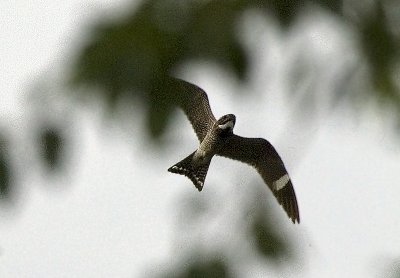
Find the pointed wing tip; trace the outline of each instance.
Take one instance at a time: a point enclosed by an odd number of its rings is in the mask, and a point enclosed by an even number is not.
[[[283,187],[278,190],[274,189],[272,190],[279,203],[282,207],[294,225],[295,223],[300,224],[300,216],[298,207],[297,200],[291,181],[289,180],[287,184]]]
[[[296,224],[297,221],[297,224],[300,224],[300,219],[298,215],[296,216],[294,216],[290,217],[294,225],[295,224]]]
[[[299,212],[297,206],[297,202],[298,201],[294,200],[295,203],[291,203],[290,208],[290,209],[284,206],[284,209],[293,223],[294,224],[300,224],[300,219]]]

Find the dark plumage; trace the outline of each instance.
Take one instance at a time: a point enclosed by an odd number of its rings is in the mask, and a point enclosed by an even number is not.
[[[210,108],[207,94],[200,88],[188,82],[178,79],[173,79],[173,87],[176,93],[178,105],[182,108],[191,123],[196,134],[200,142],[199,148],[194,152],[183,160],[169,168],[168,171],[187,176],[194,184],[199,191],[202,190],[210,163],[213,156],[217,155],[240,161],[253,166],[261,176],[285,211],[293,222],[300,222],[299,212],[295,192],[288,174],[280,157],[272,145],[266,140],[262,138],[246,138],[234,134],[233,131],[236,119],[233,114],[224,115],[221,119],[216,120]]]

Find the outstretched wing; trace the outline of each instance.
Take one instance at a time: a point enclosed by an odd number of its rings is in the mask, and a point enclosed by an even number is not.
[[[208,99],[207,95],[204,90],[195,85],[180,79],[174,79],[176,82],[175,88],[177,89],[176,93],[177,97],[177,104],[181,107],[191,123],[196,134],[200,142],[203,140],[207,133],[212,127],[216,120],[211,110]]]
[[[299,213],[296,197],[290,178],[280,157],[272,145],[267,140],[260,138],[247,138],[234,135],[229,138],[226,144],[217,154],[218,155],[241,161],[255,167],[258,172],[262,177],[264,181],[269,187],[280,204],[284,209],[293,222],[300,222]]]

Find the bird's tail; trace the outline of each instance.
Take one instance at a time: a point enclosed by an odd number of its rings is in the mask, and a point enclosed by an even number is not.
[[[211,160],[204,164],[199,165],[195,165],[193,162],[193,157],[195,153],[196,152],[194,152],[181,161],[177,163],[168,169],[168,171],[174,173],[184,175],[190,179],[194,184],[196,188],[200,191],[202,190],[204,183],[208,170]]]

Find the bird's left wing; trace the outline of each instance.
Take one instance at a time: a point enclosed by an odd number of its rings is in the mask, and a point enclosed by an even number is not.
[[[248,164],[254,167],[258,172],[271,190],[278,201],[282,206],[293,223],[300,221],[298,206],[294,189],[290,178],[280,157],[273,146],[266,140],[262,138],[247,138],[235,135],[227,139],[227,142],[221,150],[216,153],[218,155],[237,160]]]

